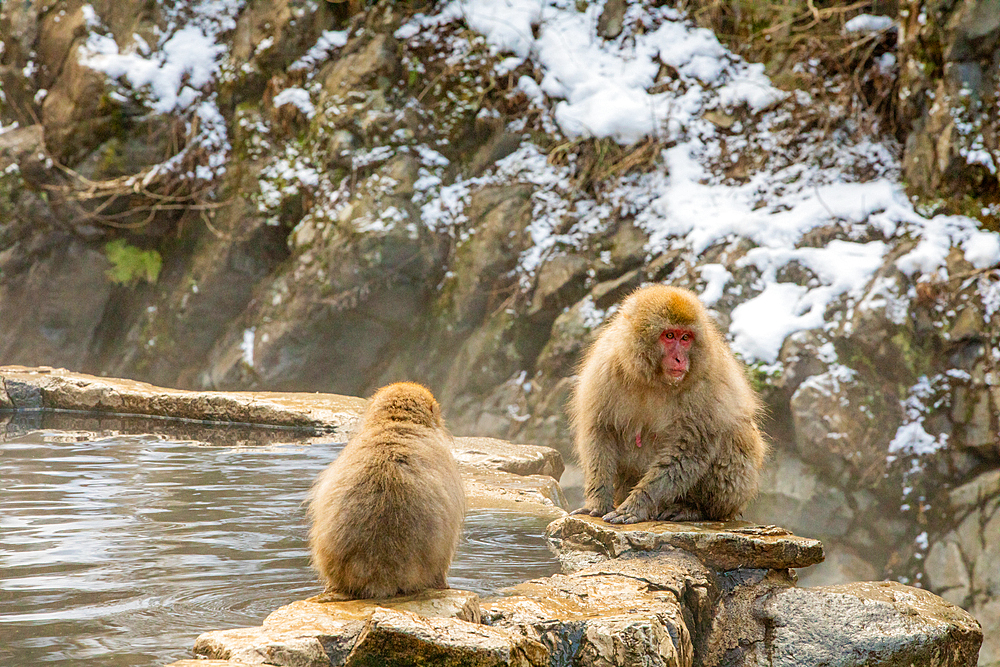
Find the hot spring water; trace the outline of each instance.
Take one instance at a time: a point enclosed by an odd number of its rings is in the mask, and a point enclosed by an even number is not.
[[[0,435],[0,665],[47,664],[121,666],[160,665],[189,656],[195,637],[206,630],[258,625],[276,607],[322,592],[308,564],[304,497],[316,474],[335,457],[342,444],[237,446],[206,444],[227,439],[207,437],[201,442],[150,435],[99,436],[92,432],[36,429]],[[542,537],[548,519],[499,510],[470,510],[449,579],[452,587],[488,595],[505,586],[559,571]]]

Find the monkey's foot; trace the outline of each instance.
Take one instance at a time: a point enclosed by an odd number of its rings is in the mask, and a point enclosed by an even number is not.
[[[700,521],[705,520],[704,514],[696,508],[687,505],[677,504],[667,506],[657,517],[657,520],[677,522],[686,521]]]
[[[606,509],[600,508],[592,509],[586,506],[574,510],[569,514],[574,515],[581,515],[598,516],[602,516],[609,511]]]
[[[620,507],[606,514],[602,517],[604,521],[614,524],[629,524],[642,522],[650,520],[649,517],[637,512],[630,511],[620,506]]]
[[[327,589],[315,598],[317,602],[330,602],[345,601],[355,599],[357,599],[344,592],[332,589]]]

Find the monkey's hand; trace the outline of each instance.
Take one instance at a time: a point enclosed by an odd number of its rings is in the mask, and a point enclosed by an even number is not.
[[[655,508],[651,502],[644,502],[633,493],[615,509],[602,517],[606,522],[614,524],[629,524],[655,520]]]
[[[592,507],[586,504],[585,506],[577,509],[571,512],[572,515],[583,515],[596,516],[600,517],[604,515],[609,511],[610,507]]]

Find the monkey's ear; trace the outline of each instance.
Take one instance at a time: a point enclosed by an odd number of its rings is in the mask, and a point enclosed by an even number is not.
[[[439,426],[444,426],[444,419],[442,410],[439,403],[435,400],[432,404],[432,416],[435,423]]]

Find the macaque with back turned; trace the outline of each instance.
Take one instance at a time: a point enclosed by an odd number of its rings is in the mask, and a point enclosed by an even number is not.
[[[688,290],[655,284],[638,290],[626,298],[598,335],[582,361],[570,409],[575,435],[575,447],[585,476],[585,505],[573,513],[599,516],[612,523],[632,523],[654,520],[729,520],[738,515],[757,492],[759,473],[769,449],[756,424],[762,407],[742,368],[696,296]]]
[[[337,459],[319,477],[311,492],[309,510],[313,523],[309,534],[313,565],[326,585],[326,595],[336,598],[383,598],[414,593],[427,588],[448,588],[447,574],[461,534],[465,508],[464,486],[451,450],[452,437],[445,427],[440,408],[430,391],[416,383],[397,383],[381,388],[371,399],[359,427]]]

